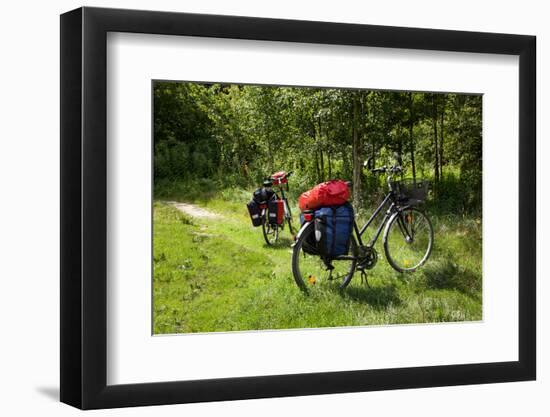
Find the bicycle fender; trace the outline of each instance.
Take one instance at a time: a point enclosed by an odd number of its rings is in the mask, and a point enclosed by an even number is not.
[[[305,231],[307,227],[312,226],[313,228],[314,222],[312,221],[308,222],[305,222],[300,229],[297,234],[295,238],[295,242],[290,246],[293,247],[294,247],[296,243],[301,236]]]

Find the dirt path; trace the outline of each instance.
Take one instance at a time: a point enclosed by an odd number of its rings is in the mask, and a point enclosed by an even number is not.
[[[184,213],[190,216],[199,218],[212,219],[218,219],[222,217],[220,214],[214,213],[198,206],[194,204],[177,202],[171,201],[166,202],[172,205],[179,210]]]

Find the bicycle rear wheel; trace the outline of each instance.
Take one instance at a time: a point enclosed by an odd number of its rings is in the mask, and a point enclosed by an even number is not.
[[[389,221],[386,227],[384,235],[384,248],[387,260],[392,267],[399,272],[414,272],[427,261],[431,253],[433,242],[433,228],[431,222],[424,212],[414,207],[409,207],[395,213]]]
[[[338,257],[333,259],[323,259],[316,250],[314,244],[314,223],[312,222],[307,224],[304,230],[300,232],[300,236],[293,247],[292,262],[292,271],[296,283],[301,290],[307,293],[315,287],[331,285],[341,289],[346,287],[350,282],[352,278],[356,267],[357,245],[353,236],[351,238],[349,254],[345,256]]]
[[[264,216],[263,220],[262,221],[262,230],[265,241],[268,245],[273,245],[277,242],[279,235],[279,226],[270,224]]]

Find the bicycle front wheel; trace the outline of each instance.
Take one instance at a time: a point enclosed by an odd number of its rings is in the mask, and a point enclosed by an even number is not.
[[[288,224],[289,230],[289,232],[293,238],[296,233],[296,231],[293,225],[292,224],[292,220],[291,216],[290,216],[286,219]]]
[[[307,293],[314,288],[322,286],[333,286],[341,289],[346,287],[350,282],[352,278],[356,267],[357,247],[354,237],[351,237],[349,254],[331,259],[324,259],[318,252],[315,247],[314,223],[312,222],[306,225],[304,230],[300,232],[299,237],[293,248],[292,261],[292,270],[295,281],[299,288]]]
[[[433,242],[433,228],[431,222],[424,212],[414,207],[408,207],[393,214],[386,227],[384,235],[384,248],[387,260],[392,267],[399,272],[414,272],[427,261],[431,253]]]

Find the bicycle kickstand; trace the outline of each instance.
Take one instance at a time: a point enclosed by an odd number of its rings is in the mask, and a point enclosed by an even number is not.
[[[365,283],[368,288],[371,288],[370,284],[369,284],[366,271],[363,268],[361,271],[361,284]]]

